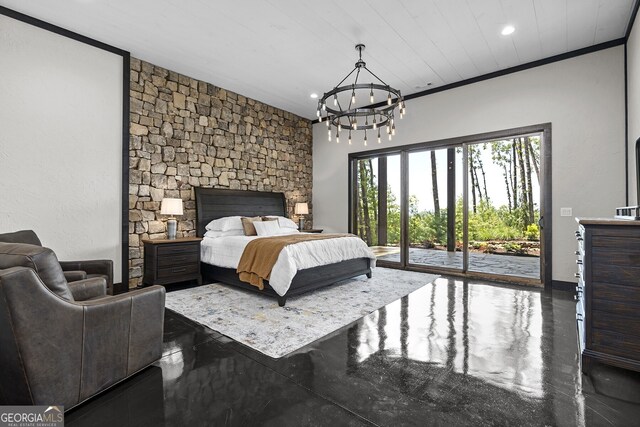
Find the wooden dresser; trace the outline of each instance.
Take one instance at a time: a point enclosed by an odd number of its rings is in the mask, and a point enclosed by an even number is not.
[[[151,240],[143,239],[144,247],[144,274],[143,281],[144,285],[163,285],[192,280],[197,280],[198,285],[202,285],[202,280],[200,270],[200,243],[203,238],[197,237],[185,237],[185,238]]]
[[[575,232],[578,241],[577,262],[578,266],[577,307],[578,342],[581,353],[582,372],[588,373],[594,361],[629,369],[640,371],[640,221],[609,219],[600,219],[578,218],[579,229]]]

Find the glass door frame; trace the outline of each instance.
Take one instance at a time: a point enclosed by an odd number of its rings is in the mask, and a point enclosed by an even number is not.
[[[401,167],[400,224],[400,263],[378,261],[378,265],[387,267],[464,276],[530,284],[543,284],[546,291],[552,288],[552,208],[551,165],[551,122],[536,125],[507,129],[499,131],[433,141],[352,153],[348,155],[349,167],[348,186],[348,222],[349,232],[356,234],[357,216],[357,160],[400,154]],[[507,139],[532,134],[541,134],[540,155],[540,190],[542,194],[540,201],[540,243],[541,247],[540,268],[540,281],[509,276],[483,273],[475,271],[469,272],[468,235],[468,145],[494,140]],[[408,207],[409,197],[409,153],[414,152],[457,147],[462,147],[463,153],[462,165],[463,169],[463,265],[462,270],[442,267],[424,266],[408,263],[409,237],[409,211]]]

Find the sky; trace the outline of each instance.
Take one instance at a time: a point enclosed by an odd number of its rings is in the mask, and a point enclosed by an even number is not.
[[[409,194],[417,196],[419,210],[433,211],[434,208],[432,190],[430,151],[414,152],[409,154]],[[491,149],[488,144],[485,150],[482,144],[477,144],[480,150],[486,177],[488,195],[493,205],[497,207],[508,204],[505,182],[501,167],[494,164],[491,158]],[[444,208],[447,203],[446,185],[447,173],[446,167],[447,163],[447,149],[440,149],[436,151],[437,172],[440,206]],[[400,192],[400,154],[387,157],[388,182],[394,194],[399,198]],[[456,156],[456,197],[462,197],[462,153],[458,152]],[[534,197],[534,202],[539,208],[540,198],[540,189],[535,172],[531,172],[534,178],[532,182]]]

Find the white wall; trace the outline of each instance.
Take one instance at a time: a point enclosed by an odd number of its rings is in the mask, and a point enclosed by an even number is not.
[[[0,233],[30,228],[36,231],[45,246],[52,248],[61,260],[72,260],[106,258],[114,260],[114,281],[121,282],[122,87],[123,83],[123,57],[4,16],[0,16]]]
[[[573,217],[559,217],[560,207],[573,207],[573,216],[612,216],[616,207],[625,205],[624,146],[624,48],[620,46],[407,101],[407,116],[397,124],[397,133],[392,142],[383,141],[383,147],[423,142],[550,122],[552,131],[553,280],[574,281],[576,244],[573,232],[577,228]],[[348,215],[348,153],[366,150],[361,141],[354,140],[352,147],[346,144],[346,138],[341,138],[341,143],[328,142],[326,127],[324,123],[314,125],[314,159],[313,205],[314,227],[334,231],[347,231]],[[379,148],[378,143],[370,144],[369,149]]]
[[[628,123],[628,142],[629,154],[628,158],[629,176],[629,206],[638,205],[637,194],[635,145],[640,136],[640,23],[637,17],[627,43],[627,69]]]

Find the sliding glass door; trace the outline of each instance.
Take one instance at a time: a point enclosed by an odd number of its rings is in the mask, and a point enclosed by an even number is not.
[[[459,146],[408,152],[408,244],[407,265],[428,266],[463,270],[463,245],[461,220],[463,194],[462,175],[462,150]]]
[[[519,133],[506,131],[468,137],[350,155],[351,189],[350,219],[351,231],[367,242],[377,256],[379,265],[456,274],[470,274],[491,279],[503,277],[534,284],[543,280],[550,285],[550,252],[545,251],[545,241],[550,241],[550,229],[543,229],[545,212],[549,217],[551,200],[549,167],[550,151],[550,128],[541,125],[528,128],[519,128]]]
[[[354,178],[353,205],[355,214],[352,218],[353,222],[352,230],[370,246],[380,262],[395,265],[400,265],[401,255],[401,213],[400,196],[401,192],[400,163],[400,154],[392,154],[365,158],[356,160],[352,165]]]
[[[467,144],[468,220],[469,258],[467,271],[535,279],[540,279],[540,231],[539,227],[540,213],[540,143],[541,135],[537,134],[471,144]]]

